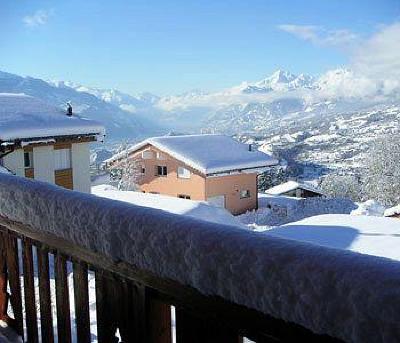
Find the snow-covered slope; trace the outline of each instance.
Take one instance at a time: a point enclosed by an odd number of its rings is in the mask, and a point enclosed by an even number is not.
[[[307,218],[300,221],[288,224],[265,231],[266,234],[289,239],[298,240],[332,248],[348,250],[365,254],[389,258],[396,260],[400,260],[400,249],[398,248],[400,243],[400,220],[393,218],[388,218],[368,216],[356,216],[341,214],[328,214]]]
[[[127,111],[122,110],[120,107],[105,101],[92,94],[85,92],[76,90],[68,86],[68,84],[60,83],[56,86],[40,79],[28,77],[24,77],[0,71],[0,93],[22,93],[33,96],[57,107],[65,108],[67,101],[71,102],[75,113],[81,114],[87,118],[96,120],[104,124],[107,130],[108,137],[112,139],[119,139],[127,137],[144,136],[160,132],[157,126],[151,123],[146,119],[139,115],[135,115]]]
[[[249,94],[256,93],[265,93],[273,91],[288,91],[297,89],[302,88],[313,88],[313,77],[307,75],[301,74],[297,76],[287,71],[278,70],[270,76],[262,80],[252,83],[244,82],[240,87],[241,92]]]
[[[102,140],[105,134],[104,127],[96,121],[78,117],[74,115],[70,117],[65,114],[67,113],[34,97],[21,94],[0,93],[0,140],[5,141],[11,141],[16,139],[31,138],[38,138],[60,136],[86,134],[98,135]]]
[[[213,206],[205,202],[182,199],[156,194],[144,193],[129,191],[118,191],[115,187],[108,185],[100,185],[92,187],[91,192],[94,195],[110,199],[122,201],[132,204],[147,207],[159,209],[168,212],[187,216],[211,222],[228,225],[241,226],[243,225],[231,214],[226,210],[222,208]]]
[[[159,97],[153,94],[149,93],[141,93],[135,96],[122,92],[116,89],[106,89],[90,87],[85,86],[68,81],[56,81],[50,80],[49,83],[59,88],[67,87],[75,90],[79,92],[91,94],[104,101],[111,104],[115,105],[119,107],[123,110],[128,112],[135,113],[139,111],[150,107],[158,101]]]

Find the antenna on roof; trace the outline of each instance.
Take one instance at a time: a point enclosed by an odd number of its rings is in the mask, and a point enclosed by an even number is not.
[[[72,106],[70,102],[67,102],[67,116],[72,116],[73,112]]]

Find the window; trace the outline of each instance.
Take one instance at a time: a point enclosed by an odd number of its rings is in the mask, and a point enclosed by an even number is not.
[[[24,167],[27,168],[32,168],[33,166],[33,152],[24,152]]]
[[[167,166],[156,166],[156,176],[167,176]]]
[[[141,166],[141,173],[144,174],[145,174],[146,168],[145,170],[145,166]]]
[[[179,193],[178,198],[190,200],[192,198],[188,195],[180,194]]]
[[[153,154],[152,151],[148,150],[146,150],[142,152],[142,158],[145,159],[151,159],[153,158]]]
[[[156,155],[157,159],[161,160],[165,160],[166,159],[164,155],[160,152],[157,152]]]
[[[55,166],[55,170],[60,170],[67,169],[71,168],[71,150],[69,149],[56,149],[55,151],[54,149]]]
[[[250,198],[251,194],[250,196],[250,190],[241,190],[240,193],[240,198],[242,199],[246,198]]]
[[[181,178],[189,179],[191,175],[191,174],[190,170],[187,169],[183,167],[178,167],[178,177]]]

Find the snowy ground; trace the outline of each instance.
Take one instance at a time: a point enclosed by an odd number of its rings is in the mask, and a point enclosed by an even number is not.
[[[400,220],[395,218],[330,214],[311,217],[300,221],[273,228],[265,231],[265,234],[317,244],[323,246],[352,251],[370,255],[385,257],[400,261]]]
[[[200,201],[194,201],[167,196],[155,194],[127,191],[120,191],[114,187],[109,185],[99,185],[92,187],[91,191],[94,195],[115,200],[123,201],[131,204],[159,209],[167,212],[192,217],[206,221],[228,225],[242,226],[239,220],[226,210],[222,208],[213,206],[206,202]]]
[[[254,230],[264,230],[273,226],[277,226],[300,220],[304,218],[322,214],[350,214],[353,210],[357,209],[358,205],[348,199],[326,198],[317,197],[304,199],[285,196],[279,196],[259,193],[259,209],[248,212],[237,217],[240,222]]]

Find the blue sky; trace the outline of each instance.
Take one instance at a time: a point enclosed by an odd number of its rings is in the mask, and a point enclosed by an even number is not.
[[[382,26],[398,21],[400,17],[400,0],[296,1],[173,1],[145,1],[123,0],[106,1],[82,0],[47,1],[3,0],[0,4],[0,70],[47,79],[69,80],[95,87],[114,88],[133,93],[147,90],[157,94],[176,94],[192,89],[217,90],[235,85],[245,80],[259,80],[279,68],[298,73],[320,74],[326,70],[348,64],[352,45],[370,36]]]

